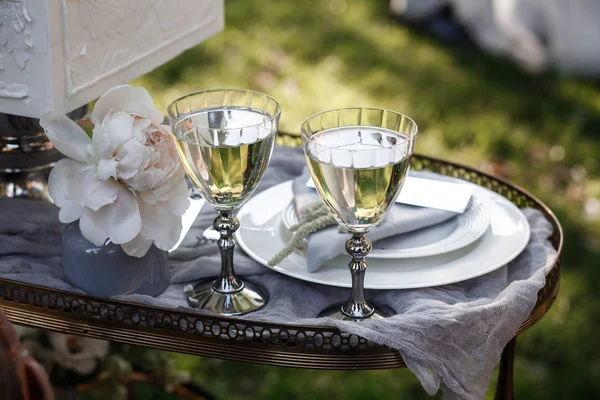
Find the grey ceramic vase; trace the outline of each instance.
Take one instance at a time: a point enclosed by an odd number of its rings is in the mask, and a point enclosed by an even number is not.
[[[138,258],[127,255],[120,246],[112,243],[101,247],[96,246],[83,237],[79,228],[79,220],[68,225],[63,234],[62,240],[63,248],[63,267],[66,281],[93,296],[104,297],[136,293],[145,295],[156,296],[163,292],[169,284],[170,278],[167,252],[152,246],[144,257]]]

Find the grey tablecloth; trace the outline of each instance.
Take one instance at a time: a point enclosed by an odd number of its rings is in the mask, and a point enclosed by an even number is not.
[[[324,306],[348,299],[348,290],[308,283],[275,273],[260,265],[238,250],[235,261],[237,272],[265,285],[270,295],[270,302],[263,310],[250,314],[247,318],[279,322],[337,326],[341,330],[356,334],[398,350],[429,393],[442,389],[449,398],[482,399],[488,387],[491,373],[499,361],[502,350],[535,305],[537,291],[545,284],[544,271],[553,265],[556,255],[547,239],[553,229],[540,212],[525,209],[532,231],[530,243],[524,252],[512,263],[484,276],[460,283],[425,289],[380,291],[373,291],[369,294],[377,302],[388,305],[399,314],[384,320],[371,320],[357,323],[314,318]],[[80,291],[64,282],[61,261],[60,227],[55,206],[34,201],[0,200],[0,276],[64,290]],[[167,291],[157,298],[137,295],[119,296],[123,300],[168,307],[189,309],[182,295],[183,286],[200,278],[217,275],[220,265],[220,256],[214,243],[197,247],[195,238],[210,224],[216,213],[205,206],[181,247],[172,257],[172,282]],[[304,158],[300,151],[277,147],[259,190],[293,178],[301,173],[304,165]]]

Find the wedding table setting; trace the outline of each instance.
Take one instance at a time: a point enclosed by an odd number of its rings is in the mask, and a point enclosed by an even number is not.
[[[479,399],[486,394],[493,371],[502,357],[501,378],[503,398],[510,398],[514,338],[539,320],[552,304],[558,289],[562,232],[558,220],[545,205],[519,187],[471,168],[413,153],[419,136],[417,122],[396,111],[364,107],[333,109],[312,115],[299,127],[300,135],[282,135],[278,129],[283,107],[270,95],[243,89],[200,90],[174,100],[166,111],[170,127],[144,87],[114,86],[99,98],[89,118],[93,127],[91,135],[64,114],[51,110],[39,120],[52,145],[64,156],[49,174],[49,193],[54,203],[38,200],[0,199],[0,305],[12,321],[49,329],[175,351],[271,365],[327,369],[359,369],[408,367],[431,395],[441,390],[450,398]]]

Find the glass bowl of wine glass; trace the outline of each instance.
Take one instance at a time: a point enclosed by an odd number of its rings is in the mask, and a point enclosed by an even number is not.
[[[176,144],[178,154],[187,175],[199,193],[219,214],[212,225],[219,234],[218,245],[221,253],[222,265],[219,278],[199,283],[185,291],[190,305],[223,315],[238,315],[257,310],[267,302],[267,293],[259,284],[240,280],[234,273],[233,253],[235,245],[233,234],[239,227],[239,222],[234,213],[253,193],[263,176],[271,157],[282,107],[273,97],[255,91],[238,89],[216,89],[191,93],[172,102],[168,107],[168,113]]]
[[[312,116],[302,123],[301,132],[305,154],[310,173],[320,197],[342,228],[348,231],[351,236],[346,243],[346,251],[352,257],[349,266],[352,278],[352,288],[350,300],[346,304],[332,306],[324,310],[320,315],[342,319],[357,320],[382,317],[389,314],[389,310],[377,309],[366,301],[364,291],[364,277],[367,267],[366,257],[372,249],[372,245],[365,235],[374,227],[381,222],[394,203],[401,190],[409,169],[418,128],[413,120],[400,113],[384,109],[356,107],[325,111]]]

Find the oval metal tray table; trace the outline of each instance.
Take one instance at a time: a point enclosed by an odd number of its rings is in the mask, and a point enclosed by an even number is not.
[[[171,351],[231,360],[280,366],[319,369],[380,369],[406,367],[398,351],[375,344],[355,335],[340,332],[337,328],[273,324],[245,319],[209,316],[189,312],[147,306],[55,290],[0,278],[0,304],[12,322],[46,329]],[[502,195],[521,208],[532,207],[540,210],[553,225],[553,233],[550,239],[558,254],[555,264],[547,274],[545,286],[540,290],[535,308],[517,332],[517,336],[535,324],[550,308],[558,292],[563,234],[558,220],[546,205],[522,189],[501,179],[465,166],[417,154],[413,159],[413,169],[424,169],[476,183]],[[512,370],[516,336],[503,351],[496,399],[512,399]],[[295,137],[282,136],[283,143],[297,142]]]

